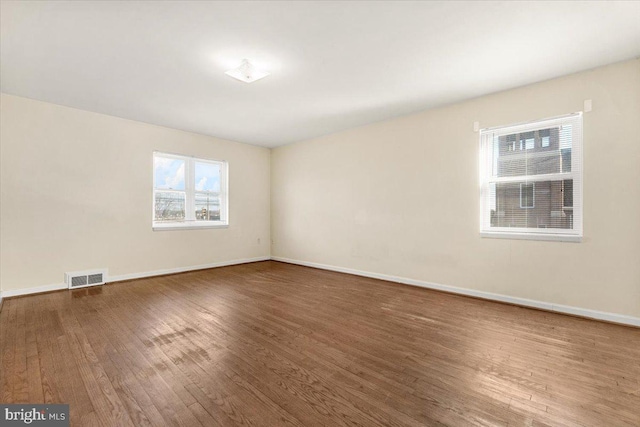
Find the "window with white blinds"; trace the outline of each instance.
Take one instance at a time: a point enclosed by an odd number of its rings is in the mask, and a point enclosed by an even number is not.
[[[571,115],[524,124],[482,130],[480,134],[481,226],[481,236],[551,240],[580,241],[582,236],[582,112]]]

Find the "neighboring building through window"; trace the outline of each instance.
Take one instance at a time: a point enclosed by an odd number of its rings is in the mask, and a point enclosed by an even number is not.
[[[481,130],[481,234],[485,236],[579,241],[582,235],[582,114],[573,115],[526,124]]]
[[[226,226],[228,221],[227,163],[223,161],[210,160],[165,153],[155,152],[153,156],[153,229],[162,229],[214,227]]]

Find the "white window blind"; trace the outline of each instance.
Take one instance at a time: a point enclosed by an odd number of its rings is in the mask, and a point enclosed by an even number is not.
[[[153,169],[154,178],[153,199],[153,229],[163,229],[214,227],[227,226],[228,220],[227,162],[221,161],[202,159],[166,153],[154,152],[153,157],[154,164]]]
[[[582,139],[582,112],[571,115],[529,123],[481,130],[480,134],[481,236],[496,237],[580,241],[582,235]]]

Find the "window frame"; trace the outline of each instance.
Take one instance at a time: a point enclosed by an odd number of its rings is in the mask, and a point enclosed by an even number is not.
[[[583,147],[584,143],[583,126],[583,116],[582,112],[524,123],[482,129],[479,133],[480,219],[480,237],[559,241],[578,242],[582,241],[583,233]],[[508,182],[534,184],[534,201],[535,199],[535,182],[561,181],[573,179],[573,214],[572,221],[573,229],[553,228],[499,227],[491,227],[491,208],[488,204],[489,199],[488,195],[492,184],[504,183]],[[493,166],[492,150],[493,138],[513,134],[539,130],[572,124],[571,171],[554,173],[500,177],[490,176]]]
[[[152,227],[153,231],[196,229],[219,228],[227,228],[229,225],[229,199],[228,182],[229,166],[227,161],[202,158],[160,151],[153,151],[152,160],[152,203],[151,207],[152,213]],[[195,163],[207,163],[220,166],[220,220],[196,220],[195,206],[196,194],[205,192],[195,190]],[[185,190],[161,189],[156,189],[155,162],[156,156],[167,158],[182,160],[185,162],[184,180],[185,184]],[[173,192],[185,194],[185,219],[182,221],[155,221],[155,212],[156,192]]]

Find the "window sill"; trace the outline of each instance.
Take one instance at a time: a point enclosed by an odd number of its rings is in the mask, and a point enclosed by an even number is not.
[[[228,223],[219,222],[215,222],[203,222],[198,224],[194,222],[174,223],[154,223],[152,227],[153,231],[185,230],[206,229],[228,228]]]
[[[502,239],[525,240],[554,241],[580,243],[582,240],[582,236],[578,235],[543,234],[541,233],[519,233],[497,232],[481,232],[480,235],[484,238],[497,238]]]

